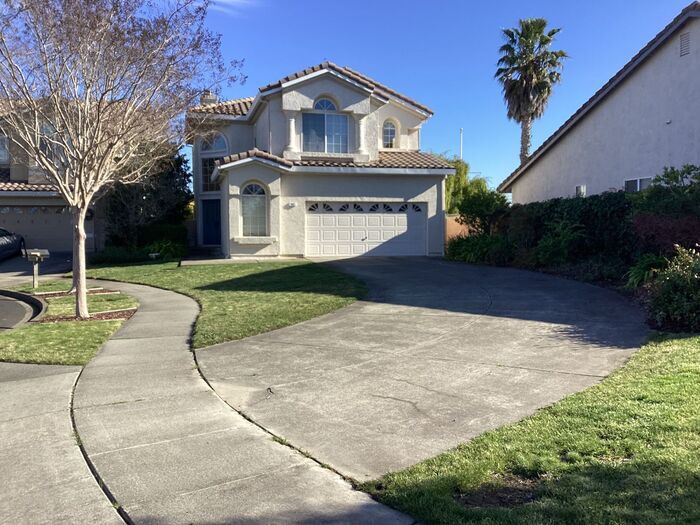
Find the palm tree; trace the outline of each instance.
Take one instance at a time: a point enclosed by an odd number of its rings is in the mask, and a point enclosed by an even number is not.
[[[507,117],[521,124],[521,142],[520,159],[522,165],[529,157],[532,121],[542,115],[554,85],[560,81],[563,59],[568,56],[563,50],[553,51],[550,48],[560,28],[546,31],[547,21],[542,18],[519,20],[519,27],[502,30],[506,43],[500,47],[501,56],[497,63],[498,68],[494,77],[503,85],[503,93],[507,108]]]

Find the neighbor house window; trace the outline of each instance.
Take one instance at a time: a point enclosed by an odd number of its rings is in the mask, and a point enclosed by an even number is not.
[[[0,136],[0,164],[9,164],[10,160],[9,147],[9,142],[8,137]]]
[[[314,112],[304,112],[302,119],[303,151],[307,152],[348,153],[348,119],[347,115],[337,113],[337,107],[331,100],[324,98],[317,101],[314,105]]]
[[[386,121],[383,126],[382,133],[382,142],[384,148],[396,148],[396,125],[390,121]]]
[[[649,177],[647,178],[643,178],[626,180],[624,188],[626,192],[630,193],[642,191],[650,186],[653,179]]]
[[[576,197],[586,197],[586,186],[584,185],[579,185],[575,187],[575,193]]]
[[[200,148],[201,163],[200,165],[201,187],[201,192],[214,192],[219,191],[219,184],[212,181],[212,175],[215,168],[215,160],[222,157],[227,154],[227,144],[223,135],[219,133],[213,133],[201,139]]]
[[[243,236],[267,236],[267,196],[264,188],[258,184],[252,183],[245,186],[242,192],[241,200],[242,220],[242,230]]]

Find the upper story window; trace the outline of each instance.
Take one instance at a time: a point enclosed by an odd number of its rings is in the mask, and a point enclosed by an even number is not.
[[[219,191],[219,183],[211,181],[213,172],[215,168],[215,160],[223,156],[227,153],[227,145],[225,137],[220,133],[215,132],[201,139],[200,150],[201,157],[200,162],[201,192],[212,192]]]
[[[214,133],[202,139],[200,151],[207,154],[216,152],[217,153],[226,152],[227,148],[226,140],[222,134],[218,133]]]
[[[343,153],[348,153],[348,116],[337,112],[337,106],[330,99],[322,98],[315,103],[313,112],[304,112],[302,119],[303,151],[308,152]]]
[[[9,141],[8,137],[0,136],[0,164],[9,164],[10,160],[9,145]]]
[[[396,139],[396,125],[391,121],[388,120],[384,122],[382,130],[382,142],[383,148],[397,148]]]

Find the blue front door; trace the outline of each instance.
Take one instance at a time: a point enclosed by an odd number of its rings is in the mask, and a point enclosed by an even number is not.
[[[221,211],[219,199],[207,199],[201,201],[201,213],[203,233],[202,243],[205,245],[221,245]]]

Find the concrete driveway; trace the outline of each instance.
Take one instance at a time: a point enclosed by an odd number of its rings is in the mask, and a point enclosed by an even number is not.
[[[472,266],[425,258],[364,258],[330,263],[368,282],[371,292],[367,299],[320,318],[241,341],[222,344],[196,351],[200,367],[217,392],[231,405],[262,426],[352,479],[367,480],[405,467],[435,455],[484,432],[517,420],[570,394],[591,386],[620,365],[641,345],[647,334],[641,311],[615,292],[550,276],[511,269]]]

